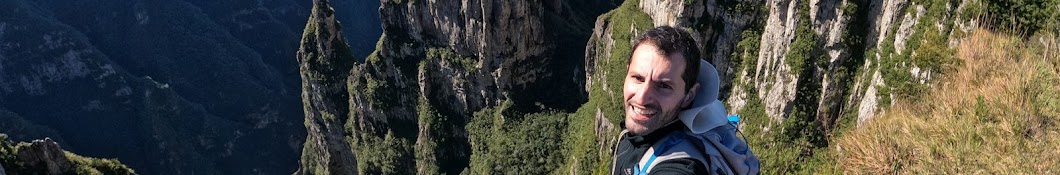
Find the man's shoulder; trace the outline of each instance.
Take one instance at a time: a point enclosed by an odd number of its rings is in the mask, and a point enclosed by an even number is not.
[[[653,174],[711,174],[707,169],[708,158],[700,149],[701,145],[696,143],[700,140],[689,137],[683,132],[679,130],[670,133],[665,141],[661,141],[660,146],[662,152],[658,158],[659,162],[652,169]]]

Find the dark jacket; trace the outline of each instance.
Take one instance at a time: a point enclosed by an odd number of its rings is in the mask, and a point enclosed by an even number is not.
[[[661,139],[675,132],[682,132],[687,129],[681,122],[674,122],[647,135],[641,136],[626,132],[621,135],[614,155],[612,175],[632,175],[636,174],[635,167],[650,148]],[[700,161],[690,158],[683,158],[663,161],[654,166],[648,174],[710,174],[705,167]],[[619,126],[625,127],[624,122]]]

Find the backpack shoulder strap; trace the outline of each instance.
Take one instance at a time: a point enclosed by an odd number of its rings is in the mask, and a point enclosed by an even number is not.
[[[648,174],[655,165],[669,160],[689,158],[696,159],[705,165],[706,159],[694,143],[699,141],[692,137],[690,137],[682,132],[674,132],[658,142],[650,148],[648,150],[642,157],[638,163],[634,168],[635,174]]]
[[[659,163],[669,160],[690,158],[698,161],[703,164],[708,171],[719,174],[758,174],[758,160],[750,151],[744,142],[735,137],[734,133],[730,136],[724,134],[732,128],[719,127],[706,133],[695,134],[689,131],[681,132],[682,131],[675,132],[660,140],[647,151],[634,168],[635,174],[646,174]]]

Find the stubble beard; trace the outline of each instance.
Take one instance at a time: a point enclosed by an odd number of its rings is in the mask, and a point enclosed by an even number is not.
[[[627,116],[625,118],[625,126],[628,131],[634,134],[639,135],[646,135],[673,122],[676,118],[677,112],[678,114],[678,109],[675,107],[671,109],[663,109],[658,113],[650,117],[649,117],[648,121],[643,122],[643,123],[633,119],[633,117]],[[630,113],[632,109],[630,102],[626,102],[625,110]]]

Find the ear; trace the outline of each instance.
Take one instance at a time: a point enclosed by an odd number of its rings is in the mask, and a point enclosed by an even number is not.
[[[687,107],[693,102],[695,97],[696,97],[699,87],[700,89],[700,85],[697,81],[689,90],[688,88],[688,92],[685,96],[685,98],[681,104],[682,108],[686,108]]]

